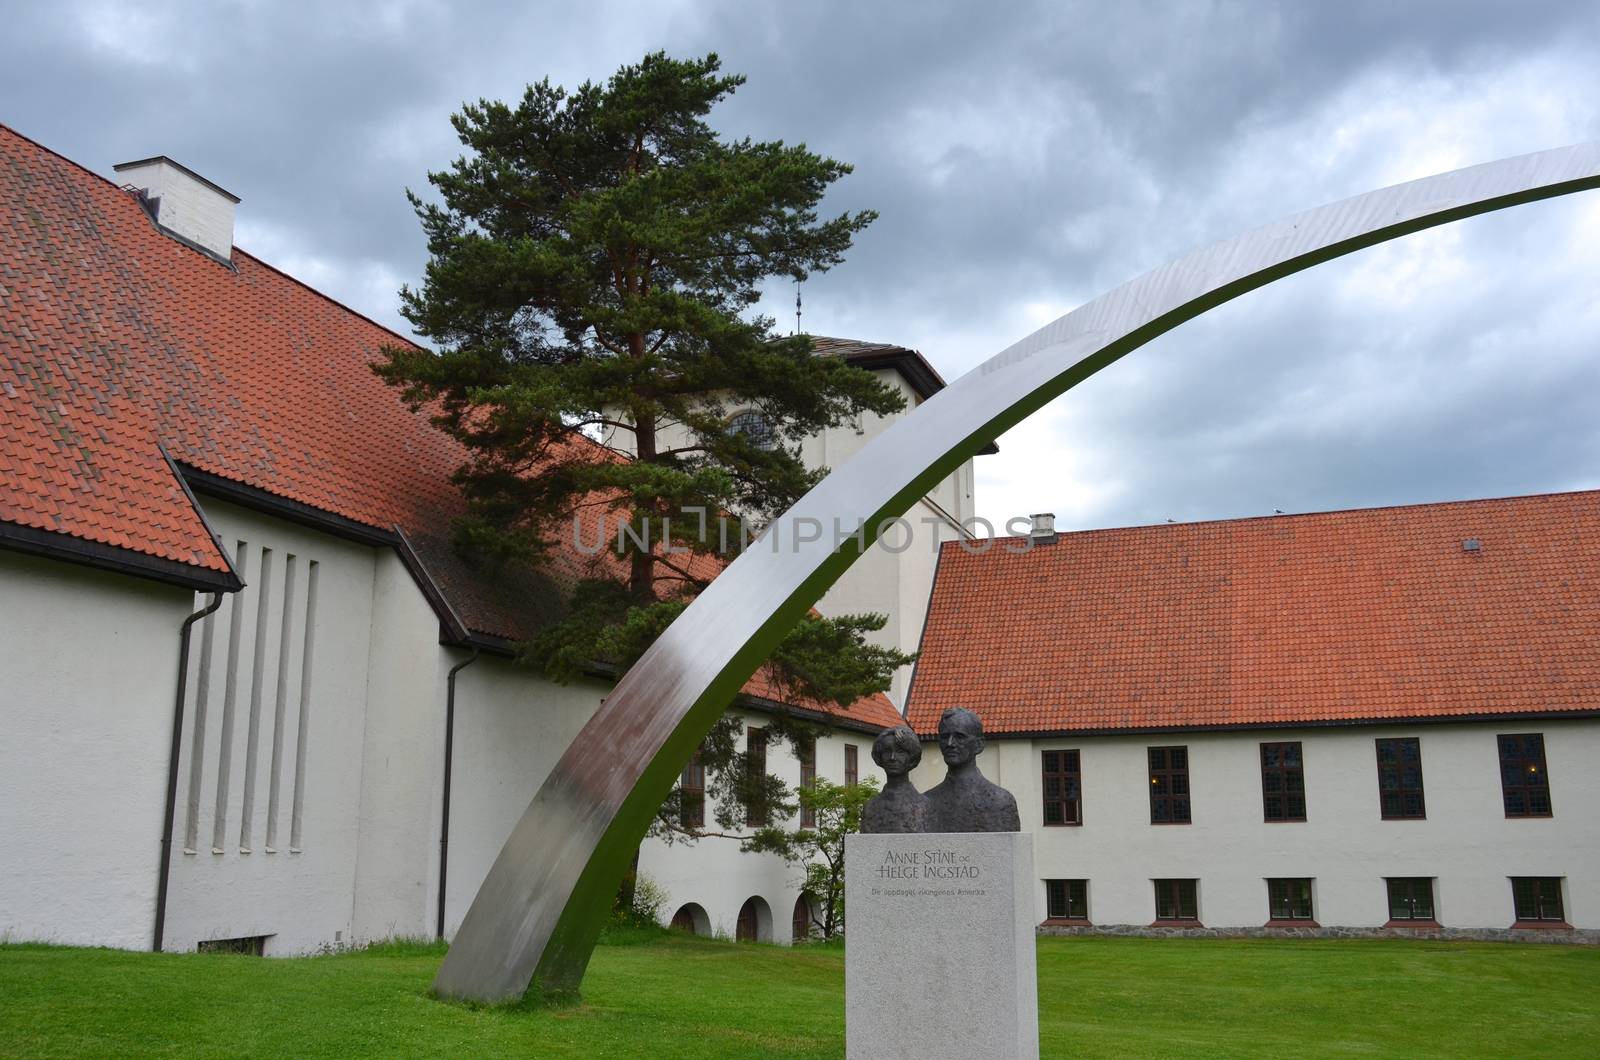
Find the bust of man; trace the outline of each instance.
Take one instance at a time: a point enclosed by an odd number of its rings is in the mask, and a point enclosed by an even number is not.
[[[1020,817],[1014,797],[1009,792],[985,778],[977,767],[976,759],[983,749],[984,741],[981,720],[971,711],[958,707],[945,710],[938,725],[938,737],[942,755],[947,765],[947,779],[927,792],[931,830],[937,832],[1020,832]]]

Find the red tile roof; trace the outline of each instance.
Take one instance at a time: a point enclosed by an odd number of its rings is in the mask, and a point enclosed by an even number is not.
[[[515,640],[527,628],[528,614],[507,592],[471,572],[448,547],[449,527],[462,502],[449,477],[465,456],[459,444],[410,411],[369,368],[382,346],[409,342],[235,247],[231,269],[159,232],[132,194],[0,124],[0,522],[41,538],[67,538],[152,558],[175,569],[228,575],[228,564],[163,453],[185,467],[386,534],[399,527],[467,631]],[[876,725],[899,719],[886,699],[877,697],[838,714]],[[557,579],[574,577],[586,561],[569,554]]]
[[[942,710],[957,705],[976,709],[989,733],[1009,734],[1371,722],[1384,720],[1600,711],[1600,491],[1073,533],[1016,554],[997,544],[981,555],[944,545],[908,703],[908,719],[921,734],[934,732]]]

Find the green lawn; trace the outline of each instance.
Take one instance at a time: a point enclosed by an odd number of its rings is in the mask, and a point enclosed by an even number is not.
[[[470,1055],[694,1057],[836,1057],[843,1053],[843,951],[833,947],[778,948],[669,937],[642,945],[603,945],[595,954],[581,1004],[487,1008],[440,1003],[426,994],[441,948],[398,944],[355,953],[291,960],[215,955],[162,955],[24,945],[0,946],[0,1056]],[[1039,941],[1041,1033],[1045,1057],[1073,1055],[1593,1056],[1600,1052],[1600,948],[1421,942],[1046,938]]]

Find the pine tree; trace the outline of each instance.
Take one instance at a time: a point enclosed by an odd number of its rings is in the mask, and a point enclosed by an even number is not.
[[[467,152],[446,170],[429,174],[438,202],[410,196],[428,239],[430,258],[422,287],[401,291],[403,314],[437,348],[390,347],[376,370],[470,453],[454,478],[468,502],[455,543],[473,562],[488,565],[538,564],[550,556],[577,513],[598,504],[633,532],[616,535],[617,555],[609,568],[578,583],[561,614],[530,637],[523,658],[557,680],[631,664],[722,566],[712,555],[744,543],[727,525],[729,513],[764,521],[786,509],[825,473],[804,467],[799,441],[861,415],[899,411],[904,399],[870,372],[813,353],[806,336],[778,337],[771,320],[753,313],[764,283],[775,278],[802,279],[834,266],[875,215],[871,210],[819,221],[817,205],[850,166],[777,141],[723,140],[705,119],[745,78],[720,74],[718,57],[680,61],[655,52],[598,84],[587,82],[571,93],[545,80],[529,87],[515,106],[487,100],[465,106],[451,121]],[[806,618],[775,653],[770,669],[791,696],[844,704],[884,687],[909,655],[865,642],[883,615]],[[785,807],[788,792],[772,777],[752,787],[733,739],[712,739],[702,755],[731,798]],[[630,459],[598,455],[595,438],[622,438]],[[812,732],[779,719],[773,735],[809,739]],[[670,799],[661,814],[664,828],[682,828]]]

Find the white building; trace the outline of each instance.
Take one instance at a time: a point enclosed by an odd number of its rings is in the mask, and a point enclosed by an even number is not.
[[[584,562],[575,552],[548,577],[486,578],[462,563],[445,540],[460,503],[448,479],[464,454],[369,371],[381,346],[405,341],[230,245],[235,197],[166,158],[119,168],[124,189],[0,126],[0,732],[0,939],[181,950],[228,939],[278,955],[391,937],[452,933],[513,824],[610,685],[600,677],[560,687],[513,663],[510,648]],[[797,874],[779,860],[709,839],[692,848],[646,843],[639,861],[701,930],[738,932],[741,911],[757,936],[786,942],[799,893]],[[850,747],[868,776],[870,737],[899,715],[882,695],[841,710],[774,704],[754,681],[738,706],[751,728],[780,708],[831,723],[815,754],[818,774],[843,781]],[[771,767],[795,784],[801,765],[775,751]],[[170,806],[170,852],[161,843]]]
[[[1056,534],[1043,527],[1027,552],[945,545],[908,707],[908,721],[928,739],[947,707],[978,710],[989,739],[979,767],[1015,795],[1034,844],[1040,921],[1062,930],[1419,931],[1497,938],[1600,939],[1600,769],[1600,492]],[[924,790],[943,776],[936,745],[929,742],[914,781]]]

